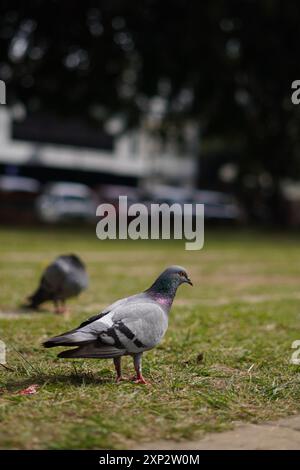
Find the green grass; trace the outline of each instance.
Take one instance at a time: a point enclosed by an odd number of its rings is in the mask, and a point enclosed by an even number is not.
[[[259,422],[298,412],[300,408],[300,367],[289,364],[292,351],[291,343],[300,337],[300,244],[296,236],[223,231],[207,232],[204,250],[197,252],[185,251],[182,242],[99,242],[92,230],[40,230],[2,229],[0,235],[0,338],[6,342],[8,364],[14,371],[0,370],[0,448],[43,448],[52,449],[75,448],[120,448],[133,447],[143,441],[156,441],[160,439],[192,439],[214,430],[224,430],[241,421]],[[179,289],[170,317],[170,325],[166,337],[160,346],[144,355],[144,374],[153,384],[148,387],[127,383],[115,384],[112,361],[82,360],[71,361],[55,359],[57,351],[42,349],[41,342],[46,338],[72,328],[116,299],[143,290],[163,268],[172,263],[186,266],[195,287],[183,286]],[[64,318],[54,315],[50,303],[41,313],[10,315],[34,288],[42,270],[58,253],[76,252],[86,261],[91,281],[90,289],[69,303],[73,315]],[[39,384],[38,394],[22,397],[16,392],[34,383]],[[131,358],[124,358],[123,363],[127,374],[132,372]]]

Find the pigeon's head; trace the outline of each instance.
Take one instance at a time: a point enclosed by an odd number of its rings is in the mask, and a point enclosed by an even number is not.
[[[192,286],[193,285],[188,275],[186,269],[180,266],[171,266],[164,271],[161,276],[165,279],[171,281],[169,282],[174,283],[178,285],[178,286],[184,283],[188,283]]]
[[[183,267],[177,266],[171,266],[161,273],[154,283],[148,291],[162,294],[166,294],[171,296],[175,295],[177,289],[181,284],[186,283],[192,285],[191,279],[190,280],[186,271]]]

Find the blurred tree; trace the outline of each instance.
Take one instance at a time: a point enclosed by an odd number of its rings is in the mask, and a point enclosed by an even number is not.
[[[24,2],[0,0],[0,78],[7,83],[8,103],[12,105],[21,101],[29,112],[45,110],[62,114],[79,115],[97,123],[105,124],[110,116],[120,116],[127,126],[136,124],[144,115],[156,117],[161,133],[173,126],[180,137],[183,123],[190,119],[200,121],[203,138],[221,138],[224,146],[238,148],[239,188],[244,195],[265,191],[268,195],[270,209],[274,208],[273,219],[278,218],[279,181],[284,177],[300,177],[299,138],[299,108],[291,103],[291,82],[300,78],[298,59],[300,6],[296,0],[242,0],[200,2],[195,0],[106,0],[78,2],[51,0],[39,0]]]

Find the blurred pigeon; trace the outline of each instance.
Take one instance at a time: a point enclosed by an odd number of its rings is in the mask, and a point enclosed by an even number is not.
[[[171,266],[161,274],[150,288],[143,292],[117,301],[105,309],[99,314],[90,318],[75,329],[50,339],[43,344],[46,348],[61,346],[76,346],[78,347],[63,351],[57,355],[62,358],[113,358],[117,376],[117,382],[122,381],[121,368],[121,356],[128,355],[133,356],[134,366],[136,375],[132,379],[137,383],[146,383],[142,374],[141,361],[143,352],[151,349],[160,343],[168,327],[168,315],[178,287],[183,283],[192,284],[184,268],[177,266]]]
[[[36,308],[43,302],[51,300],[54,302],[56,309],[56,313],[65,313],[65,300],[68,298],[79,295],[81,291],[87,288],[88,284],[88,277],[83,262],[74,254],[62,255],[55,259],[45,270],[40,281],[40,284],[36,291],[28,298],[29,303],[26,307],[31,308]]]

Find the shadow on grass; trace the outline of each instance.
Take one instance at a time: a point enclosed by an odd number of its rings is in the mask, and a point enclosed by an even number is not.
[[[1,389],[0,396],[6,393],[16,393],[34,384],[39,385],[40,390],[41,389],[48,385],[55,385],[59,387],[64,386],[73,386],[94,385],[96,386],[114,383],[114,378],[108,375],[99,377],[92,373],[75,373],[73,372],[69,374],[62,373],[64,374],[32,374],[31,376],[24,379],[16,380],[8,380],[5,387]]]

